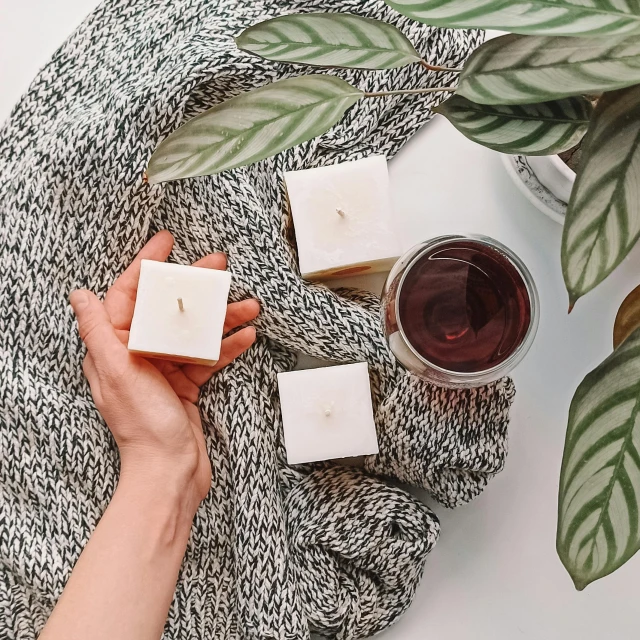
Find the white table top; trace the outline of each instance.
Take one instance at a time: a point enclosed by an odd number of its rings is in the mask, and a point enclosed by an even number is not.
[[[506,468],[473,504],[451,511],[435,507],[442,523],[442,537],[429,559],[421,587],[409,612],[381,637],[390,640],[582,640],[630,640],[638,637],[638,586],[640,578],[640,558],[635,558],[614,574],[589,586],[582,594],[575,591],[555,552],[556,498],[567,413],[571,397],[581,378],[610,352],[613,320],[622,298],[640,282],[640,252],[636,251],[603,285],[579,302],[571,316],[567,316],[567,297],[560,272],[560,226],[537,211],[510,182],[497,154],[464,140],[444,119],[438,117],[414,137],[390,165],[396,210],[402,224],[402,237],[406,249],[420,240],[440,234],[464,231],[491,235],[516,251],[529,267],[537,283],[541,301],[541,318],[538,336],[530,352],[513,376],[518,390],[512,414],[510,453]],[[4,119],[37,70],[78,23],[98,2],[94,0],[0,0],[0,119]],[[350,279],[347,283],[380,290],[381,277]]]

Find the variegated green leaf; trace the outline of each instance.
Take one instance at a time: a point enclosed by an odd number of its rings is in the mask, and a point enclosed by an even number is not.
[[[640,32],[640,7],[637,0],[384,0],[387,4],[406,16],[427,24],[442,27],[496,29],[509,32],[524,34],[565,35],[572,36],[579,35],[602,36]]]
[[[560,481],[557,544],[558,555],[579,589],[617,569],[636,553],[640,546],[640,330],[636,330],[609,358],[587,375],[578,388],[571,403]]]
[[[586,99],[579,97],[549,102],[519,106],[515,105],[492,106],[474,103],[459,95],[455,95],[433,110],[443,115],[464,135],[476,143],[503,153],[534,155],[549,155],[558,153],[571,148],[580,141],[586,132],[592,111],[591,105]]]
[[[640,236],[640,85],[631,88],[605,94],[600,100],[594,112],[592,123],[584,140],[582,160],[568,205],[562,241],[562,263],[565,282],[572,307],[576,300],[592,289],[609,275],[628,253]]]
[[[211,174],[246,165],[271,156],[324,133],[340,120],[346,110],[363,96],[362,92],[339,78],[327,75],[307,75],[278,81],[245,93],[221,103],[190,120],[167,137],[153,153],[147,171],[148,182],[153,183]]]
[[[236,38],[236,44],[241,49],[271,60],[319,66],[371,69],[386,69],[400,67],[417,61],[421,59],[408,39],[394,26],[381,21],[345,13],[310,13],[281,16],[249,27]]]
[[[596,94],[630,86],[640,82],[640,35],[626,36],[613,36],[603,39],[507,35],[488,41],[476,50],[468,60],[460,77],[458,92],[474,102],[489,104],[521,104],[539,102],[582,94]]]

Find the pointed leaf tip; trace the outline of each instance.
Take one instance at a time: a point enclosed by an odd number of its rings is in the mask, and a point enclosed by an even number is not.
[[[640,424],[637,417],[640,406],[640,329],[637,329],[602,363],[587,375],[578,387],[571,402],[560,478],[556,548],[560,559],[571,577],[577,590],[582,591],[593,582],[608,575],[626,563],[640,548],[640,517],[637,506],[640,500],[640,468],[636,462],[640,457]]]
[[[220,103],[185,123],[161,142],[153,153],[147,168],[149,183],[154,183],[213,174],[251,164],[274,155],[324,133],[336,124],[348,109],[365,94],[336,76],[317,74],[284,79],[257,88]],[[244,114],[234,119],[234,126],[230,126],[230,113]]]

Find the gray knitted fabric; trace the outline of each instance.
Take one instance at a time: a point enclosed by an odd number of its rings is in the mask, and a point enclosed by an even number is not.
[[[167,228],[177,237],[173,260],[186,264],[216,249],[228,253],[234,300],[255,295],[262,303],[257,345],[204,388],[201,407],[213,470],[212,488],[196,517],[164,636],[173,639],[303,639],[312,631],[339,638],[361,638],[387,627],[408,607],[439,532],[437,519],[427,507],[383,479],[383,475],[426,488],[443,505],[454,506],[472,499],[505,464],[508,414],[514,388],[508,379],[471,392],[436,389],[405,373],[392,359],[382,338],[376,297],[303,282],[297,271],[292,227],[283,196],[282,171],[324,165],[380,152],[390,158],[429,117],[435,96],[366,100],[349,111],[343,122],[322,137],[253,166],[215,176],[151,187],[142,182],[142,173],[156,144],[188,117],[239,92],[300,71],[297,67],[264,62],[236,50],[231,37],[248,25],[283,12],[339,10],[396,22],[431,63],[458,67],[479,41],[478,34],[433,29],[405,20],[375,0],[262,0],[108,0],[85,21],[38,76],[0,133],[0,639],[33,639],[43,625],[116,486],[119,466],[115,444],[95,408],[81,370],[83,352],[67,302],[68,292],[81,286],[103,293],[155,230]],[[291,468],[285,464],[276,381],[276,373],[294,367],[296,350],[340,363],[369,361],[381,455],[367,459],[365,470],[327,464]],[[387,72],[338,72],[366,91],[455,81],[414,66]]]

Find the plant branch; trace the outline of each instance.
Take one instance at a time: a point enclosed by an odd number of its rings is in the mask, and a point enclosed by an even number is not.
[[[443,92],[447,92],[452,93],[456,91],[455,87],[444,87],[440,88],[405,89],[374,92],[365,92],[363,96],[368,98],[372,97],[379,97],[395,95],[425,94]]]
[[[463,70],[459,68],[453,68],[434,65],[429,64],[426,60],[422,59],[420,63],[425,69],[430,71],[445,72],[450,72],[459,73]]]

